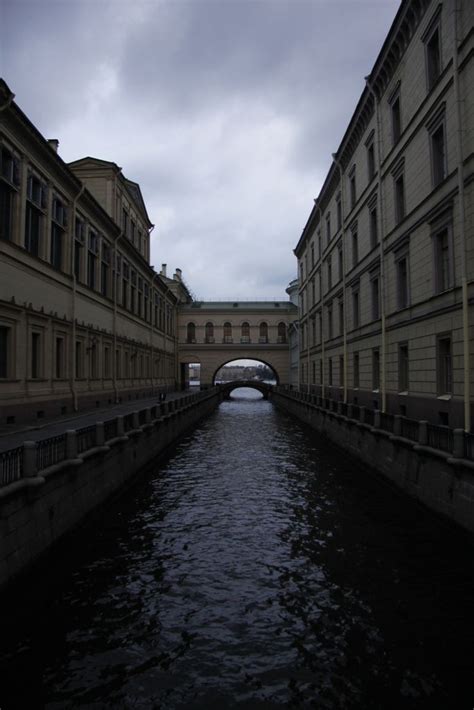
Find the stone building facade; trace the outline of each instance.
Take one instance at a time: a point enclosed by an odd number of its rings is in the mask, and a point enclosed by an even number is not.
[[[472,391],[474,239],[473,205],[474,143],[474,4],[469,0],[403,0],[370,75],[295,250],[300,286],[300,386],[332,398],[450,426],[470,428]]]
[[[178,273],[173,280],[157,273],[149,263],[151,223],[138,185],[127,179],[115,163],[88,158],[67,165],[57,153],[57,141],[47,141],[18,107],[8,86],[0,80],[0,424],[26,421],[134,398],[176,386],[177,368],[176,314],[178,301],[189,297]]]

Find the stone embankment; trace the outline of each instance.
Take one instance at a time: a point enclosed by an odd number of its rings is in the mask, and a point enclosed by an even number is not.
[[[15,449],[0,453],[0,589],[13,580],[39,558],[48,548],[76,525],[89,513],[125,485],[142,469],[214,410],[223,396],[216,388],[188,395],[77,429],[71,429],[39,441],[26,441]]]
[[[290,390],[276,386],[271,398],[275,405],[293,415],[378,472],[428,507],[474,534],[474,436],[461,430],[409,419],[327,399],[314,395]]]

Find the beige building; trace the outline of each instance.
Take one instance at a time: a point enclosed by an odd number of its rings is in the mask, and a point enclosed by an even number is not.
[[[177,370],[176,314],[178,301],[190,298],[178,272],[172,280],[157,273],[149,263],[151,223],[138,185],[127,179],[115,163],[89,158],[66,164],[57,153],[57,141],[46,141],[16,104],[8,86],[0,80],[0,423],[16,422],[134,398],[176,386]]]
[[[474,3],[469,0],[404,0],[374,65],[295,250],[298,260],[300,291],[300,384],[325,396],[441,424],[470,428],[472,391],[474,239],[473,209],[474,163]]]
[[[200,377],[202,387],[212,385],[217,372],[223,365],[237,359],[255,359],[267,365],[273,369],[280,384],[289,384],[289,362],[288,327],[297,316],[297,307],[289,301],[267,302],[195,302],[180,305],[178,316],[179,359],[181,382],[186,383],[188,364],[197,363],[201,364]]]

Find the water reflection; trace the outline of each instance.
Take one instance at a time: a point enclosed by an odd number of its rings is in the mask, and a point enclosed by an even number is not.
[[[471,552],[464,540],[317,438],[315,434],[278,412],[254,390],[239,390],[162,464],[98,518],[93,526],[78,531],[59,555],[51,556],[44,574],[28,581],[24,597],[10,602],[12,613],[3,620],[1,707],[14,697],[19,707],[75,708],[278,708],[462,708],[470,693],[474,576]]]

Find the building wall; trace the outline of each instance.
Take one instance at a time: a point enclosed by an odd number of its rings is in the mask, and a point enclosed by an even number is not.
[[[440,5],[426,0],[406,0],[402,4],[363,93],[296,249],[300,287],[300,384],[340,399],[453,426],[470,426],[464,415],[464,397],[471,398],[465,385],[464,366],[465,342],[473,353],[472,296],[474,229],[472,214],[473,190],[474,61],[473,6],[468,0],[448,0]],[[441,69],[430,85],[428,80],[429,60],[430,41],[438,31]],[[469,301],[464,310],[470,330],[463,330],[463,276]],[[373,145],[373,175],[369,174],[369,145]],[[399,136],[395,134],[397,96],[400,122]],[[403,214],[398,214],[400,192],[405,200]],[[455,57],[455,25],[456,7],[458,43]],[[337,202],[341,203],[342,220],[338,225]],[[327,235],[328,216],[331,224],[329,241]],[[473,369],[470,365],[470,381],[472,393]],[[377,224],[377,239],[370,227]],[[351,195],[355,178],[355,201]]]
[[[0,114],[0,195],[2,207],[0,221],[0,423],[26,421],[149,394],[158,389],[176,387],[176,345],[175,332],[177,299],[130,238],[102,207],[12,101]],[[8,103],[9,89],[2,81],[0,88],[1,105]]]

